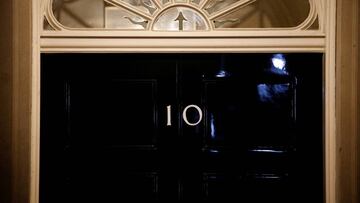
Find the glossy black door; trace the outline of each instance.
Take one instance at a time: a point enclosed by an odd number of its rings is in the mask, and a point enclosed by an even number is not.
[[[92,201],[105,202],[170,201],[231,202],[322,202],[323,198],[322,87],[322,54],[116,54],[42,54],[41,155],[40,192],[41,202],[75,202]],[[200,107],[203,119],[194,107],[185,112],[188,122],[193,123],[201,119],[198,125],[189,125],[184,121],[183,112],[190,104]],[[167,112],[171,106],[171,115]]]

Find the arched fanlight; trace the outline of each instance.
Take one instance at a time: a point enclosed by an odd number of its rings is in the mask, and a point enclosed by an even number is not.
[[[43,0],[46,1],[44,8],[45,12],[44,29],[49,30],[138,30],[161,31],[205,31],[253,29],[300,30],[318,30],[320,26],[319,12],[320,0]]]

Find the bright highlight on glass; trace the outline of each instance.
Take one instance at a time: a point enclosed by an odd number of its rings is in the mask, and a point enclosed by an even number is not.
[[[275,54],[272,59],[272,64],[274,68],[281,70],[285,70],[286,66],[286,60],[284,56],[282,55],[284,54]]]

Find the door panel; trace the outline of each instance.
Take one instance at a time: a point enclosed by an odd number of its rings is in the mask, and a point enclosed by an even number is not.
[[[109,54],[42,54],[41,145],[41,166],[40,189],[41,202],[75,202],[96,200],[100,202],[157,201],[209,202],[218,201],[263,202],[323,202],[323,150],[322,54]]]
[[[156,87],[157,83],[156,80],[113,80],[107,78],[99,83],[88,82],[79,84],[71,84],[71,108],[74,109],[71,116],[73,121],[72,126],[73,133],[80,136],[84,136],[84,138],[79,137],[81,143],[85,140],[91,141],[102,146],[112,147],[153,147],[156,145],[157,131],[157,120]],[[139,129],[138,125],[142,126]]]

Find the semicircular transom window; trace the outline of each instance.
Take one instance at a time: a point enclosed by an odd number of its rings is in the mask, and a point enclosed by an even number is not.
[[[44,30],[82,30],[86,29],[99,30],[140,30],[163,31],[198,31],[219,30],[254,29],[307,30],[318,30],[320,26],[319,23],[319,0],[45,0],[46,5],[44,25]]]

